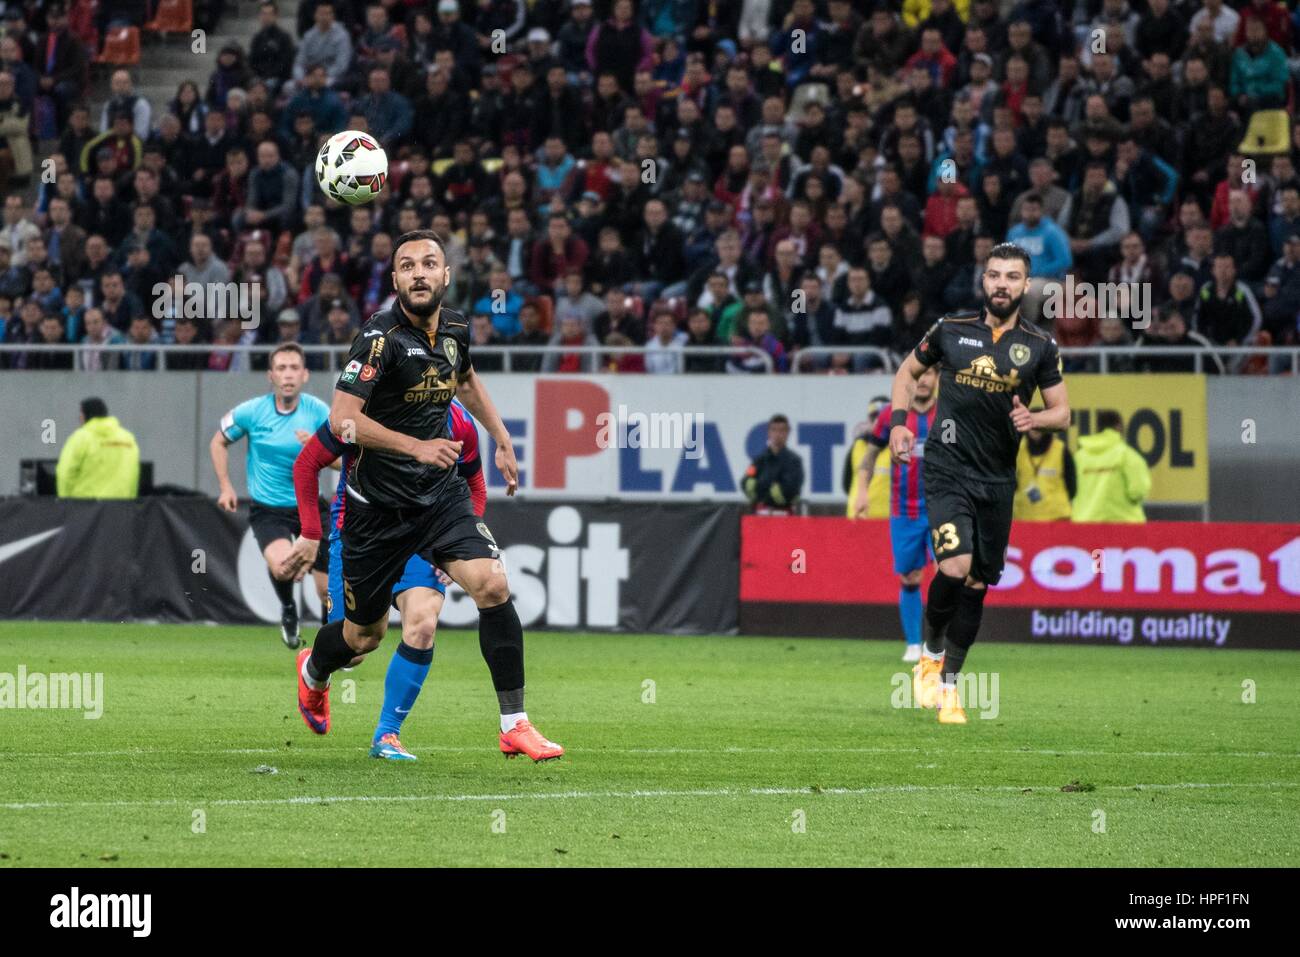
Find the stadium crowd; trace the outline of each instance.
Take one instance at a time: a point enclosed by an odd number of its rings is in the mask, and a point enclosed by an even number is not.
[[[1034,275],[1075,289],[1147,290],[1094,307],[1069,294],[1035,313],[1064,346],[1194,345],[1210,350],[1209,371],[1284,371],[1290,360],[1220,360],[1213,346],[1300,343],[1300,136],[1289,116],[1294,103],[1300,14],[1273,0],[538,0],[302,0],[295,22],[266,2],[250,49],[220,40],[227,9],[217,0],[195,9],[220,57],[207,82],[184,81],[161,112],[137,93],[131,70],[111,72],[109,101],[92,115],[89,76],[105,32],[120,22],[142,27],[154,12],[152,2],[3,2],[0,50],[0,329],[5,343],[138,343],[139,351],[0,352],[3,368],[156,368],[155,343],[211,344],[212,350],[168,356],[167,368],[242,369],[241,342],[346,345],[366,318],[392,300],[388,261],[396,235],[425,226],[444,236],[455,279],[444,301],[470,316],[477,345],[645,347],[628,353],[520,353],[513,369],[553,371],[764,371],[757,353],[675,355],[682,345],[748,346],[767,354],[775,368],[843,373],[880,367],[879,356],[833,350],[862,345],[899,356],[944,312],[980,306],[980,265],[994,243],[1011,238],[1032,253]],[[390,155],[390,185],[371,206],[351,208],[325,200],[312,169],[322,141],[342,128],[370,131]],[[199,315],[153,290],[179,276],[185,284],[257,284],[259,323]],[[1143,354],[1116,353],[1109,370],[1189,371],[1194,358]],[[1066,371],[1098,368],[1096,358],[1073,357]],[[503,356],[482,353],[479,368],[501,369]]]

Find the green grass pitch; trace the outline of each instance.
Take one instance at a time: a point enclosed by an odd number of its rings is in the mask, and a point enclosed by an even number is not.
[[[8,622],[0,625],[0,672],[103,672],[105,705],[98,721],[71,710],[0,710],[0,866],[575,865],[1295,866],[1300,860],[1300,653],[977,644],[967,664],[999,676],[998,717],[939,727],[932,712],[893,708],[891,677],[904,671],[895,642],[534,633],[527,638],[528,711],[543,732],[569,749],[557,762],[506,761],[496,750],[496,704],[474,632],[441,633],[433,669],[402,737],[419,762],[389,763],[366,757],[396,631],[363,667],[335,676],[331,735],[312,736],[296,712],[293,659],[272,628]],[[1247,681],[1254,683],[1255,703],[1242,701]]]

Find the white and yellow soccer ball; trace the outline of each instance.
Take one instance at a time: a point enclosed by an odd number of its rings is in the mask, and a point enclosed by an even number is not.
[[[388,176],[388,163],[385,151],[371,135],[362,131],[350,130],[334,134],[322,147],[316,160],[316,174],[319,186],[326,196],[349,205],[362,205],[371,201],[384,189]]]

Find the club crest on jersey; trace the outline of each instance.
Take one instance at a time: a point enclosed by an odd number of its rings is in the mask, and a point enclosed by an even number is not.
[[[992,393],[1002,393],[1012,391],[1021,384],[1018,369],[1013,369],[1005,376],[997,372],[995,360],[990,356],[984,355],[972,361],[971,365],[954,376],[954,381],[958,384],[968,386]]]
[[[1022,343],[1013,343],[1009,349],[1009,356],[1011,360],[1015,365],[1020,366],[1024,365],[1030,358],[1030,350],[1028,346]]]
[[[457,347],[454,339],[448,337],[443,340],[445,354],[449,362],[454,368],[456,364]]]

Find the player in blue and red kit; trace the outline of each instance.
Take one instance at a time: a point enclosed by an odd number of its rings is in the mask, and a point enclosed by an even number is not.
[[[432,661],[437,620],[445,598],[445,579],[426,559],[414,554],[407,562],[401,578],[393,589],[393,601],[402,616],[402,639],[390,661],[385,679],[384,699],[370,751],[372,757],[394,760],[416,760],[399,741],[400,728],[418,697]],[[342,457],[342,470],[330,510],[329,552],[331,560],[327,622],[342,619],[345,603],[340,537],[347,503],[346,476],[358,447],[340,441],[325,422],[304,447],[294,466],[294,481],[300,513],[305,519],[315,498],[320,471]],[[477,428],[470,413],[454,398],[447,414],[451,440],[462,444],[456,468],[468,484],[474,513],[482,517],[486,504],[486,487],[479,453]],[[303,521],[302,538],[319,542],[322,533],[318,523]]]
[[[920,661],[922,643],[923,606],[920,589],[924,569],[933,556],[926,508],[922,468],[925,442],[933,429],[937,404],[937,375],[932,370],[918,379],[911,406],[907,413],[907,426],[917,438],[912,460],[908,462],[891,461],[891,489],[890,534],[895,571],[900,577],[899,608],[906,644],[903,659],[906,663]],[[889,445],[892,409],[886,406],[868,439],[870,446],[859,467],[859,489],[867,489],[877,455]],[[865,495],[862,495],[864,514],[865,518]]]

